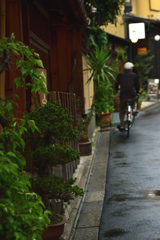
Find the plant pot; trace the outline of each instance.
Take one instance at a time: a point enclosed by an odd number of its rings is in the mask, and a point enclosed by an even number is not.
[[[49,225],[47,229],[42,233],[42,239],[45,240],[58,240],[63,233],[64,231],[64,225],[66,221],[66,219],[64,216],[62,221],[63,222],[61,222],[57,224],[53,224]]]
[[[99,115],[99,119],[98,119],[101,124],[104,125],[110,125],[111,119],[111,113],[109,112],[107,113],[102,113]]]
[[[141,107],[142,103],[138,103],[137,108],[137,109],[141,109]]]
[[[80,156],[88,156],[92,154],[92,142],[90,141],[88,142],[79,142],[79,146]]]

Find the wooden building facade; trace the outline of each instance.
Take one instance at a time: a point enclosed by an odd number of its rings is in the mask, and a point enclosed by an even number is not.
[[[47,77],[47,87],[49,92],[56,91],[56,92],[73,93],[75,94],[77,99],[80,99],[80,114],[84,113],[85,107],[84,99],[83,76],[83,70],[82,55],[85,50],[85,29],[87,25],[86,17],[82,2],[83,1],[78,0],[12,0],[0,0],[0,38],[6,37],[10,37],[12,32],[15,34],[16,40],[22,41],[32,49],[39,53],[45,69]],[[9,97],[13,94],[17,94],[20,96],[19,109],[16,114],[18,118],[22,112],[30,109],[32,96],[30,89],[26,90],[20,88],[16,89],[14,82],[14,78],[18,76],[19,72],[13,64],[12,67],[12,71],[5,71],[4,76],[0,75],[1,83],[0,95],[4,97]],[[16,56],[12,56],[12,62],[15,62]]]

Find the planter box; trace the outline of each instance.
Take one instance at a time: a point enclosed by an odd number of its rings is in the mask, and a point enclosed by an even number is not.
[[[83,156],[87,156],[92,154],[92,143],[90,140],[89,142],[79,143],[79,147],[80,155]]]

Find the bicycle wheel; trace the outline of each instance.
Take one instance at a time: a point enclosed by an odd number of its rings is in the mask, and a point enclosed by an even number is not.
[[[130,121],[127,121],[127,139],[129,137],[130,129]]]

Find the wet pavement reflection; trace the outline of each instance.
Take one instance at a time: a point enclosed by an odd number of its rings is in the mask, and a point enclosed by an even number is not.
[[[110,151],[107,174],[106,185],[106,193],[104,201],[103,209],[99,231],[99,240],[104,240],[108,239],[113,240],[156,240],[160,239],[160,106],[148,112],[142,114],[136,120],[130,132],[130,136],[127,140],[125,133],[121,133],[115,129],[111,133]]]

